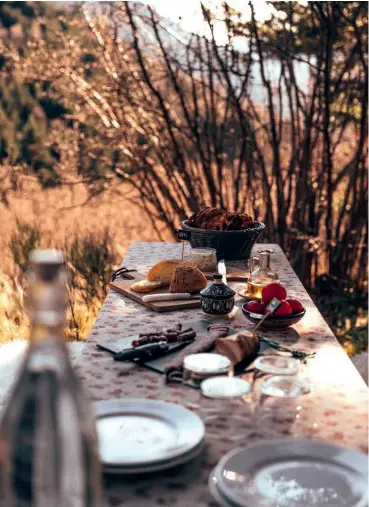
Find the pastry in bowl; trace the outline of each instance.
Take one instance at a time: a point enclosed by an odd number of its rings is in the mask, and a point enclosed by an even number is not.
[[[187,222],[188,226],[196,228],[222,231],[231,230],[236,231],[254,227],[254,222],[250,215],[239,213],[227,212],[224,210],[212,207],[206,207],[190,217]]]
[[[212,248],[216,250],[218,259],[233,260],[248,260],[251,250],[259,235],[266,228],[263,223],[256,221],[249,215],[245,213],[238,213],[230,212],[214,207],[206,207],[181,222],[181,228],[190,232],[191,236],[189,240],[192,248]]]

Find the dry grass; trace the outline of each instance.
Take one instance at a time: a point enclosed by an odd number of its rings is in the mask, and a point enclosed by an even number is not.
[[[34,225],[41,231],[41,247],[60,247],[70,243],[76,238],[81,239],[91,237],[101,241],[106,231],[109,235],[114,259],[118,265],[132,241],[158,241],[157,235],[151,226],[148,218],[137,205],[127,201],[125,195],[131,199],[135,197],[124,184],[117,189],[108,190],[84,204],[88,198],[88,191],[81,185],[41,191],[37,184],[33,182],[22,185],[24,190],[8,194],[9,205],[0,204],[0,250],[1,254],[0,279],[0,342],[5,342],[18,337],[26,337],[28,333],[28,322],[23,310],[23,278],[18,267],[15,265],[9,245],[12,236],[16,230],[17,219]],[[90,329],[101,307],[104,289],[87,303],[81,289],[75,288],[73,296],[74,302],[74,318],[77,329],[67,329],[68,338],[86,339]],[[164,239],[170,239],[169,233],[163,230],[162,235]],[[82,282],[78,287],[84,286]]]
[[[12,270],[12,258],[8,247],[11,236],[15,229],[16,218],[39,226],[45,246],[59,244],[72,236],[81,237],[90,234],[99,234],[106,229],[114,239],[114,246],[119,256],[123,256],[132,241],[157,241],[158,238],[143,211],[137,206],[126,200],[125,195],[131,198],[137,197],[128,189],[126,184],[122,184],[118,189],[112,190],[108,189],[98,196],[93,198],[85,205],[79,205],[87,201],[88,195],[87,190],[81,185],[41,191],[37,184],[33,183],[24,186],[24,190],[9,195],[9,206],[0,203],[0,249],[2,261],[1,266],[4,271],[8,272]],[[168,232],[162,231],[164,238],[170,239]]]

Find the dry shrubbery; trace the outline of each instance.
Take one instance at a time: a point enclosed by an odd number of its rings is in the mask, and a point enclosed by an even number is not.
[[[136,240],[155,240],[156,236],[140,211],[132,205],[128,206],[118,192],[98,196],[83,206],[78,206],[88,198],[88,192],[84,187],[55,189],[41,191],[37,183],[28,183],[21,192],[8,193],[9,203],[8,208],[0,203],[0,250],[2,254],[0,273],[0,342],[5,342],[15,338],[28,336],[28,319],[23,310],[23,291],[26,281],[24,274],[27,270],[29,252],[36,247],[57,247],[63,250],[71,268],[71,277],[69,287],[70,302],[66,333],[69,339],[86,339],[106,295],[112,270],[117,267],[130,243]],[[126,194],[127,188],[123,185],[119,185],[118,191]]]
[[[68,302],[66,335],[68,339],[86,339],[92,324],[96,318],[107,292],[112,270],[117,259],[110,236],[105,232],[70,239],[61,244],[54,240],[53,246],[63,250],[70,270],[70,275],[68,283]],[[26,283],[29,255],[33,249],[44,246],[40,229],[35,225],[17,220],[16,229],[12,234],[9,247],[14,260],[14,270],[12,275],[3,273],[0,277],[1,291],[0,330],[1,342],[28,335],[28,323],[26,314],[23,308],[23,293]]]

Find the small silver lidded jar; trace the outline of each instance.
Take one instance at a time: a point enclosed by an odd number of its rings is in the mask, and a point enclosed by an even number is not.
[[[222,275],[216,272],[213,276],[214,282],[200,292],[201,300],[201,308],[206,314],[215,315],[225,315],[231,312],[234,306],[235,291],[222,282]]]

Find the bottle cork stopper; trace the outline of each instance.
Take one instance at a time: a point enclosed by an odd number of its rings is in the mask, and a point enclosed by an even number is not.
[[[54,279],[58,274],[61,268],[64,264],[64,258],[62,253],[60,250],[52,249],[37,249],[32,252],[30,256],[30,260],[33,270],[37,276],[46,281],[50,281]]]

